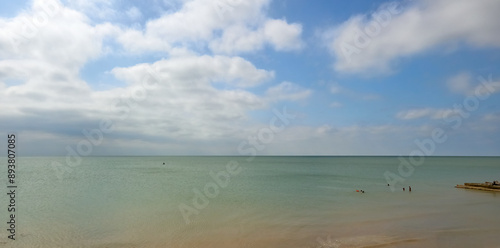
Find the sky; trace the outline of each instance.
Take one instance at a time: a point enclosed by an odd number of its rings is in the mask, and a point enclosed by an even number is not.
[[[4,1],[0,10],[0,121],[1,149],[7,151],[7,134],[16,133],[19,156],[62,156],[145,155],[417,155],[500,156],[500,8],[500,0],[480,0],[343,1],[337,0],[148,0],[144,1],[110,0],[36,0],[32,1]]]

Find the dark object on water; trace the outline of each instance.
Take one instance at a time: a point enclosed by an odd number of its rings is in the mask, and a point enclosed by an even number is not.
[[[403,188],[403,191],[405,191],[405,188]]]
[[[409,186],[409,190],[411,193],[411,186]]]
[[[388,183],[387,186],[390,186]]]
[[[163,165],[165,165],[165,162],[163,162]]]
[[[464,183],[464,185],[458,185],[454,186],[457,188],[472,189],[480,190],[491,191],[500,192],[500,185],[496,184],[499,181],[493,181],[495,182],[476,183]]]

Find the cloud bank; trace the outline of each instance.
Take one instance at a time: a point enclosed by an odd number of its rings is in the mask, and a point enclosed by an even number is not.
[[[392,72],[397,69],[397,64],[410,56],[432,51],[454,50],[458,46],[467,46],[479,48],[500,47],[500,18],[497,13],[500,9],[500,2],[493,0],[470,1],[466,0],[424,0],[407,3],[392,3],[383,5],[376,11],[368,15],[357,15],[337,26],[328,29],[322,33],[325,43],[335,60],[334,67],[336,71],[346,73],[383,74]]]

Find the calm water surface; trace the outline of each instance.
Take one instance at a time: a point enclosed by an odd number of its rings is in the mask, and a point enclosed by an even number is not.
[[[500,158],[484,157],[429,157],[402,183],[396,184],[394,193],[388,185],[383,173],[388,171],[398,174],[399,159],[395,157],[259,157],[250,162],[242,157],[106,157],[84,158],[81,164],[59,178],[50,164],[55,161],[65,164],[64,157],[19,158],[17,205],[17,241],[9,241],[4,227],[0,239],[0,246],[9,247],[270,247],[500,247],[500,194],[459,189],[452,187],[458,183],[500,180]],[[5,224],[8,216],[6,207],[1,207],[0,220]],[[225,166],[235,160],[239,164],[230,174]],[[6,206],[7,197],[3,196],[0,201]],[[412,186],[412,192],[408,192],[408,186]],[[364,194],[355,191],[364,190]]]

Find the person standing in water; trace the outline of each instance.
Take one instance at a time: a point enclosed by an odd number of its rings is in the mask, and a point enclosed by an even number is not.
[[[409,192],[411,192],[411,186],[409,186]]]

